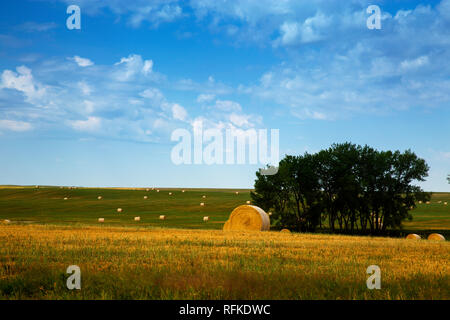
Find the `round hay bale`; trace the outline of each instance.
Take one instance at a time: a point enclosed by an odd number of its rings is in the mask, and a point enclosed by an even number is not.
[[[421,239],[420,235],[414,234],[408,234],[406,238],[406,239],[410,239],[417,240]]]
[[[144,198],[143,196],[144,200],[148,199],[148,196],[144,196]]]
[[[158,192],[160,192],[160,190],[155,190]]]
[[[102,199],[102,196],[98,196],[97,199],[100,200]]]
[[[103,218],[98,218],[98,222],[100,223],[104,223],[105,219]]]
[[[246,201],[246,204],[250,204],[252,202],[250,201]]]
[[[266,212],[262,209],[256,206],[250,205],[241,205],[233,210],[230,215],[229,219],[225,224],[223,230],[244,231],[268,231],[270,228],[270,219]]]
[[[430,203],[430,201],[427,201],[426,204],[429,205]]]
[[[185,190],[182,190],[182,193],[185,193]]]
[[[445,237],[443,235],[435,233],[431,234],[430,234],[427,239],[429,240],[444,241],[445,241]]]
[[[161,220],[165,220],[166,218],[166,216],[164,215],[160,215],[159,219]]]
[[[11,221],[7,219],[6,219],[2,221],[2,224],[10,224]]]
[[[117,208],[117,212],[120,213],[124,210],[121,208]]]
[[[292,232],[288,229],[283,229],[279,232],[284,233],[290,233]]]
[[[438,204],[441,204],[442,202],[443,201],[438,201]]]
[[[202,202],[201,204],[200,202],[200,206],[205,206],[205,203]]]
[[[237,191],[234,193],[237,195],[240,193]]]
[[[417,202],[420,204],[422,204],[422,201]]]
[[[63,200],[68,200],[67,196],[66,198],[65,196]]]
[[[209,221],[209,217],[208,216],[204,216],[206,217],[203,217],[203,221],[205,222]]]
[[[205,199],[206,197],[206,195],[203,195],[202,198]]]
[[[169,192],[169,195],[172,195],[172,192]]]
[[[34,187],[37,189],[39,189],[39,186],[37,185]]]
[[[449,203],[445,202],[444,201],[444,205],[447,205]]]
[[[140,221],[140,217],[134,217],[134,221]]]

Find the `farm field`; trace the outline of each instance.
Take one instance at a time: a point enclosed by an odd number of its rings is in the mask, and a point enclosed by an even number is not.
[[[0,225],[0,299],[450,299],[450,242],[420,241],[381,237],[365,237],[319,234],[281,233],[277,231],[249,233],[220,231],[233,208],[250,200],[250,190],[204,189],[158,189],[161,191],[141,189],[107,189],[43,187],[5,187],[0,187],[0,220],[9,219],[10,223]],[[413,212],[414,220],[405,224],[405,228],[425,236],[435,230],[447,236],[450,229],[450,207],[443,204],[450,201],[450,193],[435,193],[430,204],[420,204]],[[378,264],[382,273],[382,290],[368,290],[366,286],[366,267]],[[82,275],[82,289],[71,291],[66,288],[66,270],[69,265],[79,265]],[[103,224],[98,223],[98,217],[106,218]],[[210,217],[209,222],[203,222],[204,215]],[[159,220],[159,215],[166,215],[166,220]],[[140,216],[142,221],[134,221],[134,216]],[[117,213],[117,208],[123,208],[123,213]]]
[[[0,264],[0,298],[5,299],[450,299],[450,243],[420,240],[300,234],[286,234],[278,232],[224,232],[216,230],[186,230],[157,228],[73,227],[29,225],[8,225],[0,227]],[[67,266],[76,264],[81,268],[82,290],[68,291],[65,286]],[[367,290],[366,285],[366,268],[374,264],[381,268],[381,290]]]
[[[175,228],[202,229],[221,229],[233,209],[239,205],[245,204],[250,199],[250,189],[183,189],[163,189],[155,190],[143,188],[137,189],[81,188],[72,189],[55,187],[24,187],[2,186],[0,190],[0,220],[7,219],[14,223],[29,224],[86,225],[98,225],[98,218],[105,218],[105,225],[112,226],[168,227]],[[450,193],[434,193],[430,204],[418,204],[417,208],[412,210],[413,220],[404,222],[404,229],[426,234],[428,230],[440,231],[446,235],[450,230]],[[203,222],[203,216],[209,216],[208,224]],[[166,215],[166,221],[159,220],[159,215]],[[141,221],[137,222],[133,220],[135,216],[141,216]],[[117,213],[117,208],[123,208],[123,213]],[[203,202],[206,206],[199,206]],[[98,200],[99,195],[102,199]]]

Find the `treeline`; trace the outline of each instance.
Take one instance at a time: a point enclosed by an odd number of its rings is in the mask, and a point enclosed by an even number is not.
[[[313,154],[306,153],[300,156],[286,156],[279,164],[278,174],[266,176],[256,172],[255,190],[251,195],[254,203],[268,212],[272,212],[271,221],[276,226],[306,232],[313,232],[320,228],[335,232],[377,234],[383,233],[388,229],[399,229],[404,219],[412,219],[410,212],[419,200],[428,201],[431,195],[412,183],[423,180],[428,174],[429,167],[424,160],[419,158],[411,151],[379,151],[367,146],[361,146],[349,143],[333,144],[329,149]]]

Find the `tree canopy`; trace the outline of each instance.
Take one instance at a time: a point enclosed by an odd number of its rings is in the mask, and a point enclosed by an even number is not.
[[[428,201],[431,195],[412,183],[423,180],[428,174],[429,167],[424,160],[419,158],[410,150],[403,151],[379,151],[367,146],[361,146],[349,143],[333,144],[330,148],[314,154],[305,153],[299,156],[287,156],[280,161],[278,173],[274,175],[264,175],[256,172],[255,190],[251,195],[254,203],[264,209],[272,212],[272,219],[276,226],[290,228],[294,230],[313,232],[318,228],[326,228],[333,232],[382,234],[385,230],[400,228],[404,219],[412,219],[410,212],[419,200]]]

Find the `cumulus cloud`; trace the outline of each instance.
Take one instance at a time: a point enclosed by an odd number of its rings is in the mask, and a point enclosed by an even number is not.
[[[141,74],[142,75],[147,75],[152,72],[153,66],[153,60],[143,60],[141,56],[136,54],[132,54],[127,57],[124,57],[118,62],[114,65],[118,66],[118,70],[116,73],[116,79],[120,81],[127,81],[133,79],[137,75]]]
[[[20,66],[16,68],[17,73],[13,71],[9,70],[4,70],[1,78],[0,89],[3,88],[14,89],[23,93],[26,97],[29,102],[38,99],[44,95],[47,89],[33,80],[32,70],[24,66]]]
[[[172,107],[172,114],[174,119],[183,121],[186,120],[187,116],[187,112],[183,107],[178,104],[173,104]]]

